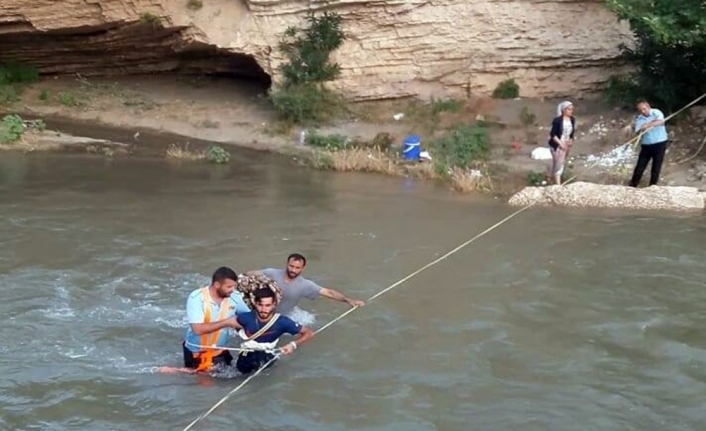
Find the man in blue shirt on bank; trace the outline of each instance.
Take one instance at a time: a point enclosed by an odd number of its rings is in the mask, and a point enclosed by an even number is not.
[[[641,133],[640,142],[641,150],[630,182],[630,186],[634,187],[638,186],[648,163],[652,161],[650,180],[649,186],[655,185],[659,182],[659,177],[668,141],[667,131],[665,125],[665,118],[663,113],[658,109],[653,109],[645,99],[639,99],[636,105],[639,114],[635,123],[635,133]]]

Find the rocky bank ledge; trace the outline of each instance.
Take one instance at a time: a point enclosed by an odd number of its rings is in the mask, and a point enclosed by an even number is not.
[[[509,204],[517,206],[524,206],[536,201],[536,205],[547,206],[559,206],[583,208],[610,208],[681,211],[698,211],[704,209],[706,200],[706,192],[693,187],[652,186],[644,188],[636,188],[620,185],[603,185],[584,182],[576,182],[564,186],[528,187],[510,197]]]

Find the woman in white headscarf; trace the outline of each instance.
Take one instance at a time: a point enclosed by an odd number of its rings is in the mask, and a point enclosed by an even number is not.
[[[552,155],[552,174],[557,185],[561,185],[561,179],[569,151],[574,142],[574,135],[576,127],[576,122],[573,113],[573,104],[568,101],[563,101],[557,107],[557,116],[553,120],[548,144]]]

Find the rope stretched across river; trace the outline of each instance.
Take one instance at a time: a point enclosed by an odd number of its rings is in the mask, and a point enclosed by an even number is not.
[[[367,302],[371,302],[427,269],[444,260],[503,224],[531,207],[533,203],[517,210],[497,223],[438,258],[408,275],[369,298]],[[183,429],[183,431],[188,431],[197,423],[205,418],[236,393],[243,387],[278,359],[282,355],[278,353],[265,364],[228,393],[208,410],[198,417]],[[316,331],[316,335],[320,333],[360,307],[356,306],[349,309]]]
[[[493,225],[436,259],[413,272],[369,298],[367,302],[371,302],[385,294],[427,269],[446,259],[484,236],[533,206],[539,201],[536,200],[520,208]],[[273,358],[238,385],[230,391],[208,410],[199,416],[181,431],[188,431],[197,423],[205,418],[267,368],[279,358],[281,357],[281,353],[276,353]],[[322,332],[360,307],[356,306],[347,310],[340,315],[323,326],[314,333],[318,334]],[[666,122],[686,109],[694,105],[706,97],[705,93],[679,110],[665,118]],[[637,143],[644,132],[642,132],[621,146],[621,147]],[[587,168],[583,173],[598,165],[595,163]],[[564,183],[568,182],[576,178],[578,174],[576,174]]]

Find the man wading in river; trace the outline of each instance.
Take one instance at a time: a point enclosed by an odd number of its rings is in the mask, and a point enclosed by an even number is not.
[[[338,301],[347,303],[350,307],[361,306],[365,305],[363,301],[351,299],[333,289],[320,286],[314,282],[305,278],[301,275],[306,265],[306,259],[302,254],[295,253],[288,256],[286,269],[282,269],[268,268],[263,270],[246,272],[246,274],[251,275],[261,274],[273,279],[281,290],[282,294],[282,299],[277,307],[277,312],[286,315],[290,314],[301,298],[305,298],[313,300],[321,296]]]
[[[228,339],[227,328],[240,328],[236,321],[234,316],[244,314],[250,311],[243,299],[240,292],[235,292],[237,277],[236,272],[227,267],[221,267],[214,272],[210,286],[202,287],[191,292],[186,302],[186,311],[188,324],[183,345],[184,366],[199,371],[206,371],[214,365],[219,364],[230,365],[233,359],[231,353],[226,350],[198,347],[202,346],[225,346]]]
[[[314,336],[314,332],[307,327],[302,326],[285,316],[275,313],[275,308],[277,307],[276,294],[270,287],[262,287],[254,291],[248,299],[255,310],[248,313],[240,314],[236,317],[236,328],[241,329],[240,336],[247,341],[241,346],[255,350],[240,353],[236,363],[236,368],[240,373],[245,374],[255,371],[274,358],[273,351],[276,347],[279,338],[285,333],[297,336],[297,338],[281,348],[281,353],[287,355],[291,353]]]

